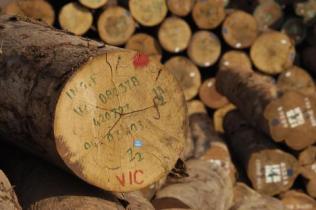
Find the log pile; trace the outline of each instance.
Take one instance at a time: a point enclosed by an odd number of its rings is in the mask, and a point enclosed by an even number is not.
[[[0,209],[24,209],[35,210],[58,209],[202,210],[316,210],[316,91],[315,85],[316,67],[316,0],[308,0],[91,0],[59,1],[45,0],[4,0],[0,4]]]

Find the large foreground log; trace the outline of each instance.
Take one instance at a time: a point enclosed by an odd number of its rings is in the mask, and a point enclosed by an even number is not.
[[[8,141],[26,150],[51,161],[61,166],[65,164],[78,176],[89,183],[104,189],[123,192],[140,189],[158,180],[171,170],[183,149],[185,140],[186,120],[186,112],[184,96],[174,77],[156,60],[135,52],[107,46],[93,41],[78,37],[26,20],[22,20],[15,17],[4,16],[0,17],[0,34],[2,46],[0,57],[0,88],[2,92],[0,96],[0,134]]]
[[[21,210],[21,208],[19,204],[16,196],[14,190],[5,174],[4,174],[2,170],[0,170],[0,209],[7,210]]]
[[[316,108],[316,99],[312,96],[307,96],[295,91],[290,91],[280,94],[276,85],[272,82],[270,78],[251,71],[245,71],[235,68],[237,69],[223,69],[217,74],[216,81],[216,87],[220,93],[226,96],[240,111],[245,119],[253,126],[259,129],[272,137],[274,141],[278,142],[285,141],[286,144],[293,149],[297,150],[301,150],[312,144],[316,141],[316,120],[315,116]]]

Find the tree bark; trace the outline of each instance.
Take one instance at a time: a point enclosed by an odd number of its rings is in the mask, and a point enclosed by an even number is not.
[[[168,173],[172,168],[183,150],[187,126],[185,100],[182,92],[177,82],[169,72],[157,61],[143,54],[118,48],[110,47],[94,41],[71,35],[31,21],[9,16],[1,16],[0,21],[0,34],[2,46],[0,57],[0,89],[3,90],[0,96],[0,133],[6,141],[10,142],[26,150],[51,161],[65,168],[65,164],[78,176],[89,183],[104,189],[112,191],[128,191],[140,189],[153,183]]]
[[[295,157],[277,148],[272,141],[256,131],[247,124],[241,117],[239,111],[232,111],[225,116],[224,123],[224,129],[227,136],[226,140],[233,154],[237,157],[239,162],[241,162],[254,188],[259,192],[264,194],[274,196],[291,188],[299,173],[299,164]]]

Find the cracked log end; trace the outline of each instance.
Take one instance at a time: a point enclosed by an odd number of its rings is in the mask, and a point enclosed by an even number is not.
[[[271,137],[277,142],[283,141],[290,147],[295,150],[301,150],[315,143],[316,127],[316,121],[315,117],[316,107],[316,99],[311,96],[305,96],[297,92],[292,91],[286,93],[280,98],[272,101],[265,109],[264,114],[265,118],[269,121],[269,125]]]
[[[247,168],[247,172],[248,176],[251,181],[254,188],[259,192],[264,194],[273,196],[289,189],[293,184],[298,175],[299,171],[299,167],[298,162],[295,157],[289,154],[277,149],[266,149],[261,151],[253,153],[250,158]]]
[[[109,191],[125,192],[143,188],[157,181],[169,172],[174,166],[184,147],[186,128],[187,128],[185,99],[176,79],[156,60],[145,55],[129,51],[111,51],[89,61],[73,74],[64,87],[57,102],[54,119],[54,133],[58,152],[64,161],[74,173],[89,183]]]

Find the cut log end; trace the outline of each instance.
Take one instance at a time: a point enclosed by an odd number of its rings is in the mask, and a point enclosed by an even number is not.
[[[187,100],[189,100],[193,98],[197,95],[199,88],[201,84],[201,76],[198,68],[188,59],[179,55],[168,60],[165,64],[166,68],[173,74],[180,84],[184,93],[186,101]]]
[[[140,33],[133,35],[128,41],[125,47],[125,48],[137,51],[141,53],[144,53],[150,56],[155,58],[160,61],[162,57],[162,54],[160,46],[157,40],[153,37],[147,34],[143,33]]]
[[[293,184],[299,172],[299,168],[298,163],[294,156],[277,149],[266,149],[261,151],[253,153],[250,158],[247,169],[247,172],[250,179],[254,188],[260,192],[269,195],[275,195],[288,190]]]
[[[258,30],[256,21],[253,16],[245,12],[241,11],[235,11],[227,17],[223,24],[222,33],[225,40],[231,47],[239,49],[246,48],[250,47],[255,40],[257,36]]]
[[[261,71],[268,74],[277,74],[282,72],[292,66],[295,58],[295,49],[293,44],[289,37],[283,33],[271,31],[264,33],[258,37],[254,43],[251,48],[251,53],[250,51],[251,58],[255,66]]]
[[[253,14],[257,22],[259,30],[264,31],[277,22],[282,18],[283,14],[283,12],[281,6],[273,0],[274,1],[263,1],[258,5]]]
[[[206,1],[202,0],[198,0],[194,5],[192,13],[193,19],[197,26],[201,29],[213,29],[220,25],[223,20],[224,20],[225,16],[225,10],[224,3],[223,1],[219,1],[207,0]]]
[[[299,157],[299,161],[301,168],[301,172],[304,177],[310,180],[315,180],[316,182],[316,146],[313,146],[309,147],[300,153]]]
[[[121,45],[127,42],[130,37],[131,37],[135,30],[135,23],[132,17],[128,11],[122,7],[117,6],[113,6],[106,9],[100,16],[97,23],[98,27],[98,31],[100,36],[103,41],[109,44],[117,46]]]
[[[271,137],[277,142],[283,141],[290,147],[295,150],[301,150],[315,143],[316,139],[316,120],[315,116],[316,108],[316,99],[311,96],[305,96],[297,92],[290,91],[286,93],[281,97],[273,101],[265,108],[264,113],[265,118],[268,120]]]
[[[188,50],[188,54],[192,61],[196,63],[198,65],[202,67],[208,67],[212,65],[217,61],[220,56],[221,52],[221,44],[218,38],[214,33],[207,31],[200,31],[195,33],[192,37]]]
[[[289,191],[281,195],[281,200],[287,209],[296,210],[312,210],[316,209],[316,201],[312,198],[305,194],[301,192],[295,191]]]
[[[191,31],[190,27],[187,23],[187,22],[180,18],[174,17],[169,17],[162,23],[159,29],[158,34],[158,38],[160,43],[163,48],[169,52],[173,53],[177,53],[182,51],[186,49],[188,47],[191,37],[192,32]]]
[[[207,111],[204,104],[199,100],[194,100],[187,102],[188,112],[188,114],[189,116],[196,113],[207,113]]]
[[[250,59],[248,55],[245,53],[241,51],[231,50],[233,51],[229,51],[224,54],[223,55],[220,61],[219,68],[220,70],[227,69],[236,69],[247,70],[252,71],[252,64]]]
[[[224,133],[223,122],[225,117],[227,113],[237,108],[232,104],[230,103],[223,107],[218,109],[214,112],[213,118],[213,122],[215,131],[220,133]]]
[[[172,13],[178,16],[186,16],[190,13],[192,9],[194,4],[194,0],[168,0],[167,2],[168,8],[170,11]]]
[[[152,1],[144,0],[130,0],[129,3],[129,8],[133,16],[136,20],[136,21],[145,26],[153,26],[157,25],[162,22],[165,17],[166,17],[168,9],[165,0],[150,0]]]
[[[19,204],[16,196],[14,190],[5,174],[4,174],[2,170],[0,170],[0,209],[7,210],[22,210]]]
[[[171,170],[183,150],[186,131],[186,108],[183,94],[174,77],[160,64],[155,60],[145,55],[128,51],[118,50],[120,51],[112,51],[92,59],[78,70],[69,80],[64,87],[59,97],[55,112],[54,125],[54,133],[58,152],[68,167],[80,177],[89,183],[107,190],[123,192],[143,188],[157,181]]]
[[[284,93],[288,91],[297,91],[305,95],[311,95],[315,94],[316,91],[314,81],[312,77],[304,70],[299,67],[295,66],[291,67],[291,68],[284,72],[279,76],[276,84],[279,90]]]
[[[23,1],[13,1],[7,5],[4,9],[4,14],[24,16],[32,18],[46,22],[49,25],[53,25],[53,24],[55,20],[55,14],[54,10],[51,5],[47,2],[43,0],[25,0]]]
[[[203,82],[200,88],[199,93],[200,98],[204,104],[208,107],[213,109],[217,109],[229,104],[229,102],[227,98],[219,93],[216,88],[215,83],[216,82],[215,78],[209,78]]]
[[[97,9],[105,5],[108,1],[109,0],[79,0],[80,3],[86,7],[87,7],[91,9]]]
[[[59,14],[59,22],[61,26],[64,30],[68,31],[76,35],[82,35],[86,33],[90,28],[92,25],[93,21],[93,17],[91,12],[87,9],[78,4],[78,3],[73,2],[67,4],[63,6]]]

